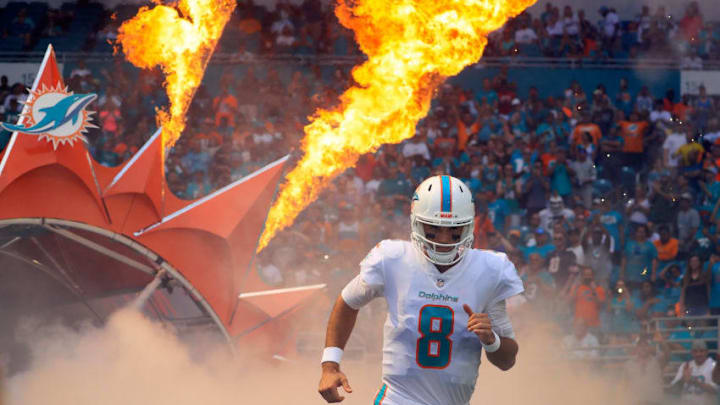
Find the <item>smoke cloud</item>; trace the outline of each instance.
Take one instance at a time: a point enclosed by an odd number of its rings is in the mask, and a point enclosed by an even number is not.
[[[224,344],[202,339],[189,343],[182,341],[170,330],[145,318],[137,312],[124,310],[113,315],[103,328],[87,326],[78,330],[49,326],[22,331],[31,348],[32,360],[29,370],[6,381],[6,405],[128,405],[169,405],[290,404],[307,405],[324,403],[316,391],[320,370],[317,358],[282,361],[270,359],[258,359],[250,347],[233,356]],[[521,350],[515,367],[510,372],[501,372],[484,360],[472,404],[599,404],[614,403],[620,405],[632,403],[633,396],[626,393],[619,377],[621,373],[615,371],[616,378],[594,371],[586,365],[563,361],[565,356],[560,347],[561,337],[571,332],[529,316],[515,320]],[[375,353],[372,360],[343,362],[343,368],[355,392],[348,395],[343,404],[369,404],[381,383],[379,353]],[[379,321],[366,320],[355,329],[380,328]]]

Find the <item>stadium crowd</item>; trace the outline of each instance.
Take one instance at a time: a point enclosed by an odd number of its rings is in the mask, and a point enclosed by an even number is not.
[[[526,292],[510,305],[546,308],[572,332],[563,340],[577,358],[599,357],[599,350],[586,350],[600,344],[658,344],[670,358],[687,359],[671,351],[709,348],[717,349],[717,331],[687,316],[720,315],[720,101],[700,88],[699,95],[679,97],[672,90],[655,95],[646,87],[632,93],[626,80],[585,89],[577,82],[555,94],[541,94],[534,88],[523,98],[505,72],[484,81],[480,92],[445,83],[439,91],[428,116],[419,123],[413,138],[362,157],[356,167],[343,174],[258,258],[258,269],[268,283],[280,286],[331,280],[339,288],[356,272],[355,265],[370,248],[384,238],[408,239],[410,195],[418,183],[432,174],[450,174],[464,180],[476,195],[475,247],[507,252],[525,282]],[[217,93],[201,86],[189,113],[187,132],[169,153],[166,164],[168,186],[180,197],[190,199],[203,196],[299,147],[306,119],[318,107],[330,107],[353,81],[345,69],[337,67],[329,81],[315,65],[284,80],[270,64],[260,79],[252,64],[238,80],[230,68],[221,75]],[[703,21],[697,2],[690,2],[681,20],[670,18],[661,6],[654,11],[644,6],[637,17],[622,23],[614,10],[602,7],[600,25],[587,21],[583,11],[549,6],[540,16],[520,15],[490,41],[488,55],[524,54],[536,47],[539,55],[558,57],[636,57],[640,54],[695,61],[698,68],[704,59],[720,57],[720,25]],[[154,106],[166,104],[160,71],[143,71],[131,78],[121,59],[96,73],[80,62],[66,76],[72,91],[97,93],[98,129],[88,135],[91,151],[102,164],[117,165],[131,157],[154,132]],[[298,6],[283,4],[274,13],[244,1],[233,19],[242,53],[353,54],[352,39],[317,2],[307,1]],[[31,46],[38,37],[72,30],[72,11],[48,10],[48,20],[36,27],[18,13],[2,35],[25,35],[25,46]],[[13,84],[0,80],[0,103],[3,123],[16,121],[26,95],[22,84]],[[101,19],[86,49],[113,37],[117,21]],[[674,318],[664,324],[674,331],[652,331],[652,317]],[[617,87],[617,97],[608,96],[607,86]]]
[[[681,58],[686,68],[701,67],[704,59],[717,59],[720,54],[720,23],[704,20],[702,11],[697,1],[688,2],[682,15],[673,15],[663,6],[652,7],[645,5],[638,8],[636,15],[620,15],[613,7],[601,6],[596,10],[575,9],[571,6],[558,7],[549,2],[540,13],[525,12],[508,22],[504,27],[492,34],[485,55],[492,56],[559,57],[580,59]],[[281,2],[272,10],[249,1],[240,1],[218,50],[237,53],[269,55],[280,54],[309,55],[360,55],[350,32],[339,25],[329,3],[318,0],[306,0],[300,3]],[[75,51],[111,51],[108,41],[114,40],[119,23],[134,15],[138,9],[138,5],[122,5],[109,9],[98,3],[80,0],[65,3],[58,9],[49,8],[45,3],[15,1],[0,9],[0,50],[16,51],[27,50],[43,51],[49,40],[59,42]]]

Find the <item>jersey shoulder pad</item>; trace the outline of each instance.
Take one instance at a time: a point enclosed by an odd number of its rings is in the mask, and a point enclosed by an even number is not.
[[[505,253],[491,250],[477,249],[473,249],[474,253],[480,261],[489,266],[494,268],[498,268],[506,265],[509,260]]]
[[[401,240],[391,240],[387,239],[382,241],[377,244],[373,250],[380,254],[385,258],[392,259],[402,257],[406,253],[408,248],[412,248],[409,242]]]

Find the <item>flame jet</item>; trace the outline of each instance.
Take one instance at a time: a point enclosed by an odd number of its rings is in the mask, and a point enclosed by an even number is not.
[[[349,167],[353,167],[362,154],[374,152],[383,144],[400,142],[413,136],[415,126],[419,120],[427,115],[433,93],[445,78],[456,75],[465,67],[479,60],[486,45],[488,34],[533,4],[534,0],[340,0],[334,10],[342,25],[354,31],[357,43],[368,58],[366,62],[354,68],[352,74],[357,84],[340,96],[340,106],[332,110],[320,109],[310,118],[311,123],[305,127],[305,136],[302,143],[303,157],[288,175],[276,202],[271,209],[257,251],[262,250],[277,232],[293,223],[298,214],[318,197],[327,184]]]
[[[139,68],[150,69],[160,65],[166,76],[165,86],[170,103],[169,110],[157,109],[157,126],[162,127],[163,150],[173,146],[181,135],[186,123],[186,114],[196,91],[201,83],[206,68],[226,24],[236,6],[236,0],[180,0],[174,8],[160,4],[160,0],[154,0],[157,5],[153,8],[142,7],[136,16],[122,24],[119,29],[117,41],[121,46],[127,60]]]

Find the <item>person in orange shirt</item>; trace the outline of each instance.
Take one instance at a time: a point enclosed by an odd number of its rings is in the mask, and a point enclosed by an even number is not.
[[[638,170],[642,167],[643,161],[642,156],[644,152],[645,134],[648,128],[648,123],[639,119],[639,115],[635,112],[630,114],[629,120],[623,120],[619,122],[620,132],[624,142],[622,150],[625,157],[625,165],[632,167]]]
[[[593,144],[597,147],[598,144],[602,136],[599,126],[591,122],[589,114],[584,114],[581,120],[581,122],[576,125],[571,135],[571,140],[572,146],[576,146],[582,143],[583,136],[586,132],[590,134],[593,140]]]
[[[658,260],[660,261],[658,267],[663,268],[671,262],[674,261],[678,253],[678,240],[671,237],[669,227],[666,225],[661,225],[658,229],[660,237],[661,238],[653,242],[658,253]]]
[[[630,153],[640,154],[644,152],[643,138],[648,126],[647,122],[639,120],[639,115],[635,112],[630,114],[629,122],[625,120],[618,122],[621,129],[621,134],[624,141],[623,152]]]
[[[689,104],[689,95],[683,95],[683,96],[680,102],[674,104],[672,114],[676,116],[681,121],[686,121],[688,114],[692,110]]]
[[[487,249],[488,245],[488,234],[496,231],[492,222],[489,217],[487,206],[484,202],[478,198],[476,198],[476,213],[473,232],[474,236],[474,248]],[[482,194],[478,194],[478,196],[482,196]]]
[[[460,151],[464,151],[470,136],[477,133],[481,127],[480,118],[479,114],[475,119],[471,113],[467,112],[462,113],[462,116],[455,107],[452,110],[455,116],[457,128],[458,150]]]
[[[579,283],[574,287],[569,296],[573,302],[575,310],[574,317],[575,321],[582,320],[590,327],[596,328],[600,326],[600,320],[599,315],[601,306],[606,301],[606,293],[603,288],[595,283],[592,267],[584,266],[581,271],[581,278]]]

